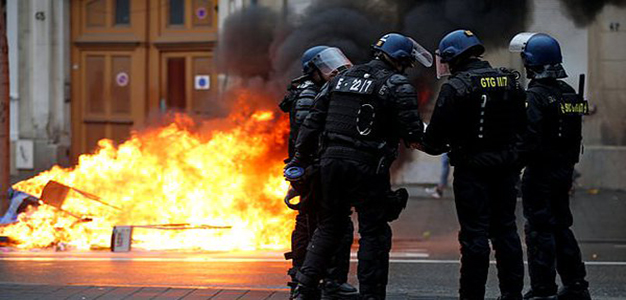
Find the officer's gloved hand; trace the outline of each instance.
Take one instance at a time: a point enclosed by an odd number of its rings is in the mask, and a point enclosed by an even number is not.
[[[296,152],[291,160],[285,165],[283,173],[284,176],[287,177],[285,172],[290,168],[295,167],[299,167],[305,169],[306,169],[307,165],[299,152]]]
[[[387,222],[393,221],[399,218],[400,214],[406,207],[409,195],[407,190],[405,188],[401,188],[393,192],[391,190],[387,193],[387,197],[386,201],[387,205],[385,211],[385,218]]]

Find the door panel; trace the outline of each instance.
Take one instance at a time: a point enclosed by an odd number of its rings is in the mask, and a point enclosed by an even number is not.
[[[161,74],[161,101],[165,103],[167,110],[183,111],[188,113],[205,115],[206,116],[217,116],[219,111],[219,106],[214,103],[216,96],[214,85],[215,78],[213,64],[213,59],[211,53],[193,52],[163,52],[161,55],[161,63],[163,67]]]
[[[93,151],[99,139],[106,138],[119,142],[126,140],[134,126],[143,125],[148,114],[157,114],[165,108],[189,113],[213,116],[219,105],[215,101],[215,79],[212,54],[217,40],[217,0],[71,0],[72,88],[72,156],[75,161],[80,154]],[[198,87],[194,82],[198,79],[202,79]]]
[[[216,115],[219,108],[214,102],[215,96],[215,85],[216,81],[213,75],[213,58],[206,54],[196,54],[191,56],[192,74],[193,81],[191,102],[193,103],[193,111],[199,114]],[[205,78],[208,79],[205,84]]]
[[[142,93],[141,82],[142,72],[136,71],[142,67],[141,61],[134,58],[139,50],[133,51],[82,51],[83,62],[79,78],[83,78],[81,98],[85,100],[85,104],[81,119],[82,124],[78,138],[82,142],[80,148],[81,153],[93,151],[99,139],[106,138],[119,142],[128,138],[132,126],[141,119],[143,103],[145,97]],[[132,102],[133,94],[140,96]],[[139,78],[134,78],[135,74]]]
[[[113,56],[111,61],[112,67],[111,81],[114,83],[111,86],[111,115],[120,115],[126,117],[130,117],[131,111],[131,100],[130,96],[131,88],[130,82],[131,58],[129,54],[124,56]]]
[[[82,153],[90,152],[96,148],[98,141],[106,136],[106,124],[102,123],[92,122],[84,122],[84,134],[83,132],[82,137],[83,144],[81,148],[86,150]]]
[[[166,99],[167,108],[170,109],[185,111],[187,107],[185,80],[185,57],[166,57],[166,70],[165,77],[166,83],[165,85],[167,98]]]
[[[100,114],[105,113],[104,92],[105,55],[86,55],[85,68],[85,75],[81,77],[86,79],[83,85],[85,88],[85,94],[83,98],[87,102],[85,114]]]

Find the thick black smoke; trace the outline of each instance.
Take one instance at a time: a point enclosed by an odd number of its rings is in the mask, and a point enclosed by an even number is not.
[[[305,12],[303,17],[291,24],[291,30],[284,40],[278,41],[273,45],[274,50],[272,59],[273,73],[275,79],[285,81],[291,77],[296,76],[301,68],[300,57],[305,50],[316,45],[325,45],[338,47],[355,63],[365,62],[370,55],[369,45],[376,39],[385,33],[394,29],[394,24],[383,22],[383,15],[376,15],[367,5],[368,1],[351,1],[326,0],[322,1],[315,1]]]
[[[284,85],[292,78],[298,75],[301,67],[299,61],[302,54],[307,48],[322,44],[340,47],[355,64],[365,62],[371,55],[370,45],[385,33],[393,31],[404,33],[412,37],[432,51],[446,32],[461,28],[471,29],[488,45],[504,46],[514,34],[523,30],[528,10],[528,1],[502,1],[490,0],[476,1],[454,0],[382,0],[364,1],[342,0],[313,0],[301,16],[288,19],[279,19],[278,14],[260,6],[253,6],[230,16],[226,22],[219,56],[221,70],[229,74],[234,74],[248,78],[258,76],[267,80],[270,85]],[[420,86],[429,85],[434,81],[432,71],[426,72],[422,68],[409,74]]]
[[[430,1],[420,1],[404,16],[404,33],[414,37],[428,49],[436,49],[439,41],[446,33],[458,29],[469,29],[475,33],[487,47],[503,47],[507,45],[510,38],[524,29],[529,7],[528,1],[482,1],[448,0],[441,1],[434,0]]]
[[[601,12],[603,8],[607,5],[626,6],[626,0],[561,0],[565,7],[569,16],[574,22],[578,27],[582,27],[586,26],[595,20],[597,14]]]
[[[226,21],[218,52],[218,64],[222,72],[246,78],[260,77],[270,85],[284,87],[289,80],[299,74],[300,66],[299,60],[304,50],[312,46],[323,44],[340,47],[355,64],[366,61],[371,54],[370,46],[384,33],[395,31],[407,34],[433,52],[438,42],[447,32],[462,28],[471,30],[489,47],[504,47],[512,36],[525,29],[525,25],[532,0],[505,1],[495,0],[374,0],[366,1],[344,0],[313,0],[301,16],[286,18],[266,7],[254,5],[230,15]],[[605,5],[626,6],[626,0],[561,0],[568,14],[578,26],[584,26],[593,21]],[[427,71],[419,67],[409,74],[417,83],[429,85],[433,82],[432,69]]]
[[[279,22],[278,14],[269,8],[261,6],[255,6],[249,9],[240,10],[229,16],[225,22],[223,33],[220,39],[217,56],[217,66],[220,71],[227,74],[248,78],[259,76],[268,79],[271,62],[269,48],[274,39],[275,33],[274,31]]]

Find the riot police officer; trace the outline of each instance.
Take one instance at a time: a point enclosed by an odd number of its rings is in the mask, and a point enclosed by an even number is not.
[[[515,146],[525,122],[524,93],[518,82],[518,73],[505,69],[492,68],[488,62],[479,58],[485,49],[479,39],[470,30],[457,30],[448,34],[440,41],[436,55],[438,76],[451,75],[442,86],[430,122],[423,139],[423,149],[433,155],[448,151],[451,165],[455,166],[453,187],[458,218],[461,227],[458,238],[461,246],[460,299],[483,299],[488,274],[490,251],[489,240],[495,252],[501,293],[501,299],[521,299],[523,284],[523,255],[515,221],[516,194],[515,185],[519,178]]]
[[[530,82],[527,91],[527,104],[528,128],[520,152],[527,165],[524,173],[522,184],[524,215],[526,219],[525,229],[531,285],[531,289],[523,298],[528,299],[557,299],[557,287],[555,280],[557,270],[564,286],[558,293],[558,299],[590,299],[588,283],[585,279],[586,272],[579,247],[571,229],[573,220],[569,205],[569,191],[571,187],[574,165],[578,162],[582,137],[581,131],[582,115],[588,112],[588,107],[581,94],[576,94],[573,88],[560,79],[568,76],[562,66],[562,57],[559,43],[549,35],[541,33],[520,33],[511,40],[510,51],[520,52]]]
[[[389,178],[389,166],[395,158],[399,140],[403,139],[406,143],[419,142],[423,127],[417,108],[417,92],[402,72],[419,62],[426,66],[432,65],[432,56],[411,38],[395,33],[384,35],[373,47],[376,57],[368,63],[355,66],[335,77],[322,89],[311,112],[300,129],[294,158],[288,165],[306,164],[312,155],[320,135],[322,140],[321,162],[322,202],[321,220],[310,243],[304,264],[298,273],[297,299],[310,299],[316,296],[316,287],[329,260],[349,221],[352,205],[356,208],[359,224],[358,276],[361,299],[385,299],[392,234],[388,222],[397,217],[402,206],[406,204],[406,190],[391,194]]]
[[[339,49],[326,46],[315,46],[305,51],[301,59],[303,75],[293,80],[289,86],[287,94],[279,106],[284,112],[289,113],[290,123],[290,130],[288,151],[289,157],[287,161],[293,159],[295,141],[301,125],[311,109],[314,99],[323,84],[338,72],[351,66],[350,62]],[[292,233],[292,251],[285,256],[292,259],[292,267],[287,273],[292,277],[292,281],[288,284],[293,290],[297,284],[295,277],[305,258],[306,248],[317,225],[318,217],[320,192],[319,181],[316,175],[318,167],[314,164],[308,168],[307,178],[301,185],[299,204],[288,206],[298,210],[295,227]],[[349,271],[350,250],[353,239],[353,225],[351,221],[340,243],[333,260],[328,269],[323,288],[323,299],[333,299],[339,297],[357,296],[357,289],[347,283],[347,275]]]

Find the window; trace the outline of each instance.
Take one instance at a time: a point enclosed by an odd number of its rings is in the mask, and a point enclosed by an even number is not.
[[[130,0],[116,0],[115,3],[115,25],[129,25],[130,23]]]
[[[184,25],[184,19],[185,11],[184,4],[185,0],[170,0],[169,3],[169,24],[172,25]]]

